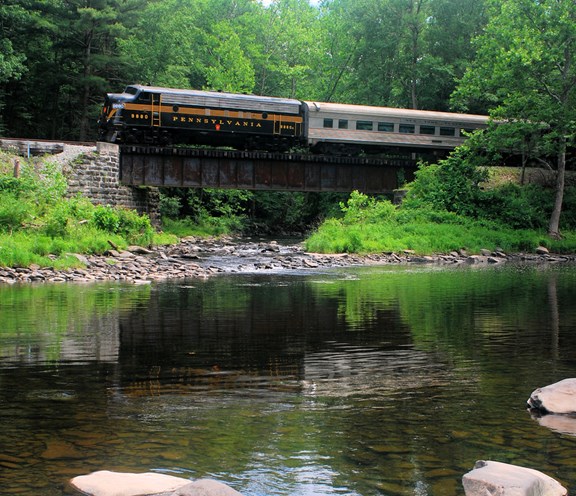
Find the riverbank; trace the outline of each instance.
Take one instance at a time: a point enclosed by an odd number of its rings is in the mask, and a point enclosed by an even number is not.
[[[431,256],[419,256],[408,250],[401,253],[388,253],[364,255],[348,254],[337,254],[331,255],[306,252],[300,243],[285,244],[274,241],[257,241],[228,238],[210,239],[187,237],[175,245],[155,247],[151,249],[134,246],[122,251],[110,250],[104,255],[91,256],[74,255],[85,267],[59,270],[31,265],[27,268],[0,268],[0,284],[29,283],[55,283],[72,282],[83,283],[101,281],[123,281],[141,284],[174,279],[195,278],[203,279],[220,273],[247,273],[260,272],[264,273],[306,271],[350,266],[404,264],[433,264],[446,266],[467,264],[480,265],[492,265],[515,262],[536,263],[576,263],[576,255],[560,255],[550,254],[543,248],[532,254],[521,253],[509,254],[484,250],[480,255],[469,255],[463,251]]]

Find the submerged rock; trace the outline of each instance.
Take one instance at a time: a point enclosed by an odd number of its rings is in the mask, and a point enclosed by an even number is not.
[[[576,414],[576,378],[568,378],[553,384],[539,388],[532,392],[527,402],[529,407],[543,413],[568,414]]]
[[[200,479],[178,489],[169,496],[242,496],[240,493],[225,484],[213,480],[205,479]]]
[[[551,414],[547,414],[540,416],[541,415],[532,416],[540,425],[556,432],[572,436],[576,436],[576,417],[567,415]]]
[[[567,496],[567,490],[558,482],[552,478],[536,470],[504,463],[492,461],[477,461],[473,470],[464,475],[462,480],[466,496]]]

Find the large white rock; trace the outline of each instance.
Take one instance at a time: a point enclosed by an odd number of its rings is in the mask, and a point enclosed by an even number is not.
[[[567,490],[554,479],[536,470],[504,463],[492,461],[477,461],[473,470],[464,475],[462,480],[466,496],[567,496]]]
[[[76,477],[71,480],[70,484],[76,489],[87,495],[94,496],[135,496],[148,495],[160,493],[170,493],[186,485],[190,484],[191,480],[163,474],[153,473],[125,473],[106,471],[98,471],[90,474]]]
[[[568,378],[553,384],[534,390],[528,400],[528,405],[532,408],[548,413],[567,414],[576,413],[576,378]]]

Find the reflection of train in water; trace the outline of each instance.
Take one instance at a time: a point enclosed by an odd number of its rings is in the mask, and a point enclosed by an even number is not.
[[[228,146],[240,149],[276,151],[284,151],[296,146],[305,147],[316,153],[353,155],[359,153],[399,152],[403,149],[418,150],[450,150],[462,143],[466,133],[487,126],[487,116],[429,111],[301,101],[293,99],[238,94],[130,85],[120,94],[111,93],[106,96],[99,122],[100,136],[102,140],[118,143],[139,143],[157,145],[185,143],[216,146]]]

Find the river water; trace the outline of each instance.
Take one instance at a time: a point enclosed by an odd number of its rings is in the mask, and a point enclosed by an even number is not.
[[[0,495],[61,495],[68,478],[98,470],[138,472],[152,471],[190,478],[213,477],[249,496],[370,495],[463,496],[461,477],[481,458],[537,468],[576,491],[576,436],[531,416],[524,405],[533,389],[576,375],[576,266],[506,266],[494,268],[369,267],[293,273],[222,275],[204,281],[192,280],[142,286],[117,284],[0,286]]]

